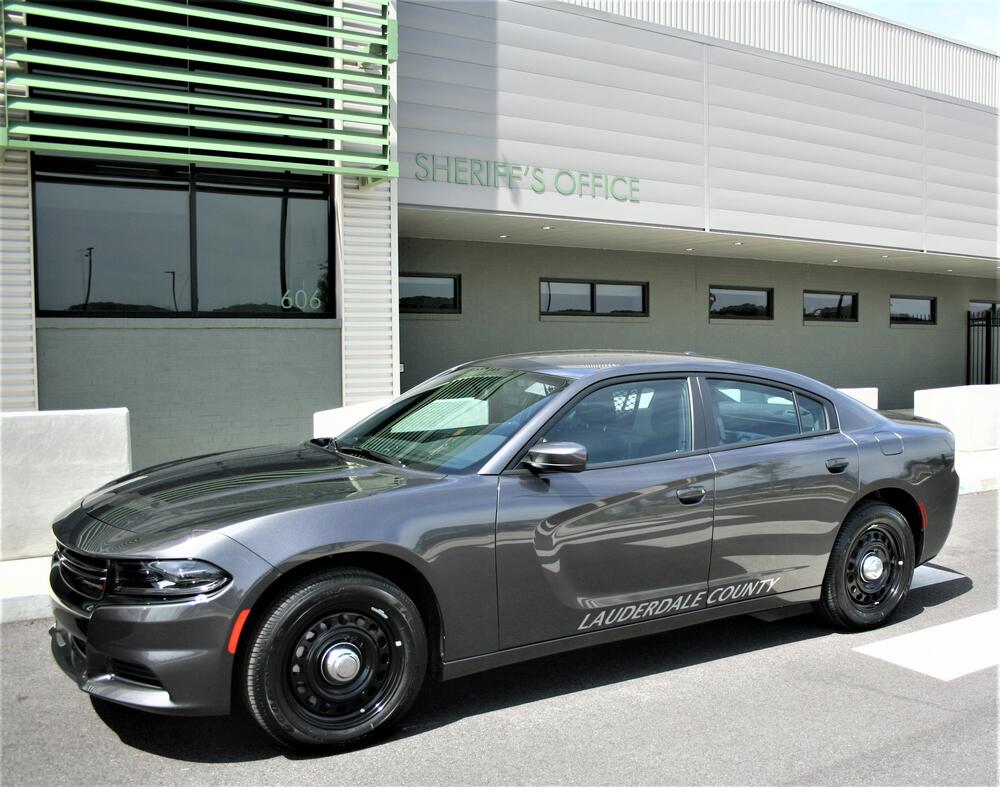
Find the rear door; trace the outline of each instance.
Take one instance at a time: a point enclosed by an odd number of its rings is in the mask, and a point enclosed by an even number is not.
[[[697,390],[684,375],[624,380],[591,389],[557,415],[542,434],[541,441],[582,443],[588,450],[588,469],[580,473],[557,472],[539,473],[516,468],[501,475],[499,488],[497,556],[501,648],[512,647],[686,611],[704,604],[710,557],[714,469],[706,450]]]
[[[707,604],[712,605],[820,585],[834,538],[859,487],[859,454],[854,442],[838,431],[835,408],[828,401],[805,391],[750,378],[714,376],[700,379],[708,420],[711,455],[717,469],[715,519]]]

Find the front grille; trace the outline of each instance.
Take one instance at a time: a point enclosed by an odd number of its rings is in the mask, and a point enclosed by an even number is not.
[[[109,672],[122,679],[141,684],[162,688],[162,684],[152,671],[143,665],[127,662],[111,658],[109,661]]]
[[[109,568],[107,560],[93,557],[71,550],[59,544],[56,551],[56,557],[62,579],[69,587],[89,599],[101,599],[105,592]]]

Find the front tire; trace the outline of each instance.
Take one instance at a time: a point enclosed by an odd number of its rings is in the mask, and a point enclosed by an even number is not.
[[[416,605],[399,587],[370,572],[352,569],[329,570],[306,578],[275,601],[262,616],[247,649],[244,674],[244,697],[249,711],[263,729],[283,745],[295,748],[352,746],[387,732],[411,707],[422,685],[427,666],[427,645],[424,625]]]
[[[855,510],[843,524],[832,549],[817,608],[828,621],[842,629],[859,630],[877,627],[886,622],[905,598],[909,590],[915,565],[915,548],[913,535],[908,523],[899,511],[883,503],[868,503]]]

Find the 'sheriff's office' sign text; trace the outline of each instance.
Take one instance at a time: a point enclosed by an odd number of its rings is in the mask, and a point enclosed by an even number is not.
[[[422,153],[417,153],[415,178],[419,181],[444,182],[460,185],[515,189],[528,187],[538,195],[553,190],[561,195],[593,198],[635,203],[639,202],[639,178],[601,172],[547,168],[504,161],[487,160]]]

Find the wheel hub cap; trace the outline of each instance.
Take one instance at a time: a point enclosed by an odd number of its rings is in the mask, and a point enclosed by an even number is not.
[[[323,677],[331,683],[343,684],[352,680],[361,672],[362,663],[360,655],[353,646],[343,643],[338,643],[327,650],[322,659],[321,666]]]
[[[868,582],[873,582],[879,579],[883,575],[884,567],[883,562],[880,557],[874,554],[868,554],[862,559],[860,572],[863,579]]]

